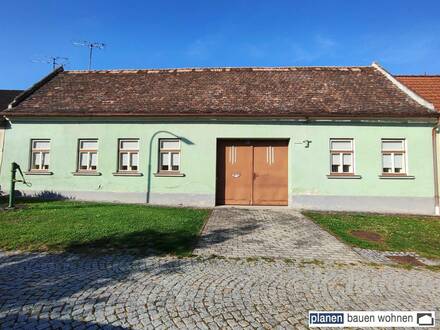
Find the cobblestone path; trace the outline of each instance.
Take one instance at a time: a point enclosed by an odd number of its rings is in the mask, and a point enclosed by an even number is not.
[[[231,208],[215,208],[210,218],[204,229],[194,254],[205,256],[215,255],[229,257],[252,257],[257,256],[281,258],[289,258],[301,260],[312,259],[328,261],[354,262],[364,260],[361,256],[297,211],[290,209],[261,209]]]
[[[360,264],[351,264],[274,261],[237,259],[199,258],[184,259],[151,257],[147,258],[136,258],[132,256],[94,256],[34,254],[12,254],[0,253],[0,328],[53,329],[87,329],[101,328],[112,329],[185,328],[189,329],[250,328],[276,328],[297,329],[306,328],[308,310],[440,310],[440,273],[426,270],[408,270],[387,266],[374,267]]]

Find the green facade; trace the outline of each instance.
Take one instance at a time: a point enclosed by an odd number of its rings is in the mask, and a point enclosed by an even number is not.
[[[137,196],[131,201],[137,202],[146,201],[147,186],[151,185],[151,202],[211,206],[215,204],[216,178],[216,140],[223,138],[268,139],[280,138],[289,140],[289,202],[292,206],[312,208],[339,209],[356,209],[355,204],[361,204],[359,210],[370,207],[372,211],[398,211],[434,213],[434,185],[432,139],[433,123],[378,123],[338,121],[248,120],[149,120],[143,119],[126,121],[98,120],[23,120],[12,120],[10,128],[6,130],[0,183],[2,191],[9,189],[10,162],[16,161],[26,172],[30,165],[30,139],[51,139],[50,168],[54,175],[29,175],[26,179],[32,183],[31,189],[18,184],[17,188],[31,194],[41,191],[59,192],[79,196],[91,196],[101,199],[130,201],[130,196]],[[381,179],[381,138],[404,138],[407,142],[408,173],[413,179]],[[355,173],[362,178],[354,179],[331,179],[327,177],[329,173],[329,142],[330,138],[353,138],[355,146]],[[158,138],[171,138],[175,136],[181,137],[181,172],[186,175],[182,177],[157,177]],[[117,169],[118,138],[139,138],[139,170],[142,176],[126,177],[112,175]],[[99,140],[98,165],[99,176],[76,176],[78,139],[95,138]],[[148,164],[151,157],[151,173],[148,173]],[[303,140],[311,140],[309,147],[304,144]]]

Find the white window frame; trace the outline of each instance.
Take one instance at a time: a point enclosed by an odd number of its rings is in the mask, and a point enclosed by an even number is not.
[[[356,171],[355,164],[355,144],[353,138],[330,138],[329,142],[330,158],[329,163],[330,171],[330,175],[355,175]],[[348,142],[352,145],[350,150],[340,150],[332,149],[332,142]],[[351,172],[344,172],[343,169],[344,164],[343,163],[343,156],[347,154],[351,155]],[[333,171],[333,155],[339,155],[340,159],[340,164],[338,172]]]
[[[79,139],[78,141],[78,145],[77,166],[77,171],[80,172],[97,172],[98,168],[98,155],[99,143],[98,139],[93,139],[89,138],[91,139]],[[81,147],[81,146],[83,142],[96,142],[96,146],[97,145],[95,149],[86,149]],[[81,154],[87,154],[87,167],[86,169],[82,169],[81,160]],[[96,168],[92,170],[91,159],[90,155],[92,154],[95,153],[96,155]]]
[[[181,140],[177,138],[162,138],[164,139],[159,139],[159,144],[158,165],[158,173],[180,173],[181,169]],[[172,162],[172,154],[178,154],[179,156],[179,162],[178,169],[176,170],[171,167],[173,167]],[[163,148],[162,145],[163,142],[178,142],[179,145],[178,148]],[[167,165],[169,169],[162,169],[163,164],[162,163],[162,154],[168,154],[169,164]]]
[[[139,166],[140,160],[139,155],[139,139],[135,138],[123,138],[118,140],[118,172],[119,172],[127,173],[125,172],[133,173],[138,173],[139,171]],[[138,148],[136,149],[122,149],[122,146],[123,142],[137,142],[138,146]],[[122,169],[122,154],[128,154],[128,164],[127,169]],[[138,160],[138,164],[133,166],[132,161],[132,156],[133,154],[137,154]],[[134,166],[138,167],[137,168],[133,169]]]
[[[381,170],[382,176],[407,176],[408,174],[407,146],[407,142],[405,138],[382,138],[381,141]],[[383,142],[402,142],[403,150],[383,150]],[[388,155],[388,153],[391,157],[391,172],[384,172],[384,155]],[[396,172],[395,163],[395,157],[396,153],[398,155],[402,155],[402,172]]]
[[[30,163],[29,170],[29,171],[34,172],[49,172],[50,166],[50,148],[51,140],[49,139],[31,139]],[[37,142],[48,142],[49,144],[49,148],[35,148],[33,144]],[[44,164],[43,163],[43,154],[48,154],[49,156],[49,163],[47,168],[42,168]],[[33,168],[35,167],[33,166],[38,164],[34,164],[34,154],[40,154],[40,164],[37,165],[41,168]]]

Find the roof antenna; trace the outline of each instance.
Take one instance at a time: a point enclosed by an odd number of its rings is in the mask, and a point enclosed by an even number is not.
[[[105,48],[106,45],[104,43],[96,42],[85,41],[82,41],[78,42],[73,42],[73,45],[78,46],[86,47],[89,48],[89,65],[88,69],[90,72],[92,65],[93,48],[99,49],[101,49]]]
[[[51,64],[52,65],[52,69],[54,70],[67,64],[69,59],[67,57],[53,56],[44,56],[42,57],[38,57],[32,60],[32,62],[37,63]]]

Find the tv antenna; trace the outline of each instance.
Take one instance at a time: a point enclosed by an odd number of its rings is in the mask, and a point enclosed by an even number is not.
[[[52,69],[54,70],[59,67],[61,67],[67,64],[69,59],[67,57],[53,56],[45,56],[43,57],[39,57],[32,60],[32,62],[37,63],[51,64],[52,65]]]
[[[92,65],[93,48],[94,49],[101,49],[105,48],[106,45],[104,43],[96,42],[82,41],[78,41],[80,42],[73,42],[73,45],[78,46],[85,47],[89,48],[89,65],[88,69],[90,72]]]

